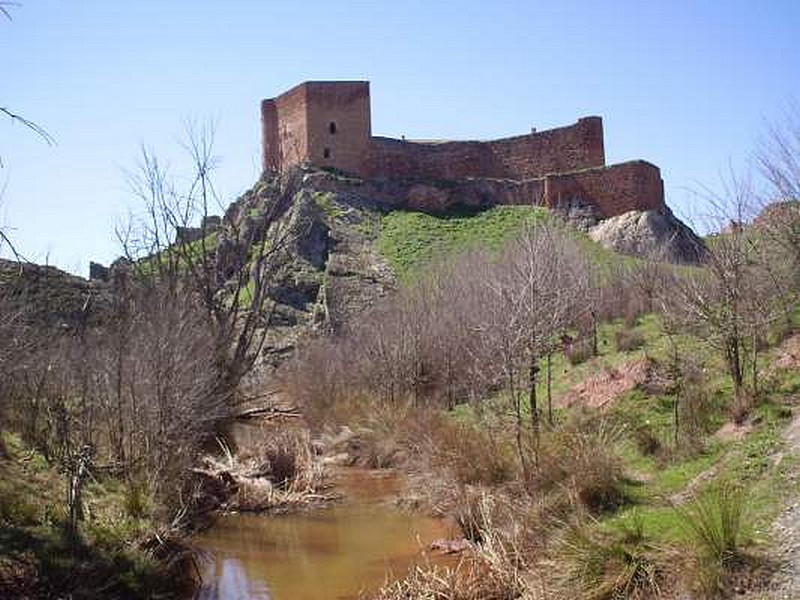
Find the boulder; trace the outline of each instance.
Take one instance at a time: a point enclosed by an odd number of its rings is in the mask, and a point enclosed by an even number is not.
[[[606,219],[589,229],[589,235],[592,239],[605,247],[621,253],[645,257],[656,260],[687,264],[698,264],[706,251],[703,242],[690,228],[673,215],[669,208],[663,206],[660,210],[632,211]]]

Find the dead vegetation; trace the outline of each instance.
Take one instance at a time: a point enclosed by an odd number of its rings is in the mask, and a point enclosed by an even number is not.
[[[213,483],[215,488],[222,490],[219,508],[229,511],[242,512],[284,512],[335,501],[336,496],[329,492],[330,485],[322,464],[314,452],[308,431],[300,428],[264,427],[261,431],[260,440],[240,449],[235,455],[222,443],[222,452],[220,456],[208,455],[204,457],[204,467],[194,471]]]

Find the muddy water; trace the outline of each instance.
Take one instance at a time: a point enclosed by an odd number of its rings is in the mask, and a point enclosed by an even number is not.
[[[348,497],[341,504],[315,512],[278,516],[232,515],[221,518],[212,528],[196,539],[197,544],[211,555],[209,561],[201,564],[204,584],[198,597],[204,600],[325,600],[358,598],[359,592],[377,590],[389,577],[402,575],[415,561],[423,560],[422,553],[434,539],[450,537],[451,530],[444,522],[403,512],[386,502],[402,483],[392,474],[357,471],[343,475],[339,485]]]

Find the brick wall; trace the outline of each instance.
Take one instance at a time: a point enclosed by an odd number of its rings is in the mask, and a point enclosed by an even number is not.
[[[391,178],[456,179],[471,177],[515,179],[519,180],[540,177],[549,173],[571,171],[604,165],[604,155],[602,121],[600,117],[587,117],[570,126],[488,142],[470,141],[426,142],[404,141],[388,138],[372,137],[370,148],[362,167],[354,171],[366,177]]]
[[[357,172],[362,168],[363,159],[368,147],[371,134],[369,88],[368,82],[311,82],[306,84],[307,100],[308,162],[316,166],[334,167],[349,172]]]
[[[605,218],[631,210],[655,209],[663,206],[663,185],[658,168],[642,160],[605,167],[602,118],[586,117],[569,126],[493,141],[418,142],[371,136],[369,82],[332,82],[306,82],[273,99],[263,101],[261,108],[264,171],[282,171],[297,165],[333,167],[359,175],[374,182],[384,181],[375,192],[413,208],[436,211],[460,201],[470,205],[542,203],[553,206],[574,200],[591,201]],[[394,191],[392,182],[401,183],[407,179],[412,188]],[[440,181],[458,182],[456,186],[436,187]]]
[[[601,117],[586,117],[569,126],[493,141],[455,141],[428,143],[371,137],[369,82],[319,82],[302,83],[274,99],[264,100],[261,107],[263,158],[264,169],[281,171],[293,166],[307,164],[319,167],[332,167],[369,177],[386,178],[457,179],[470,177],[524,179],[540,177],[549,173],[571,171],[604,165],[603,129]]]
[[[491,173],[487,176],[520,179],[540,177],[550,173],[557,173],[601,166],[605,165],[602,118],[598,117],[585,117],[573,125],[515,137],[489,142],[492,159]]]
[[[307,106],[307,90],[304,84],[291,89],[277,98],[262,101],[261,108],[263,165],[265,171],[280,171],[292,166],[305,163],[308,155]]]
[[[364,155],[369,143],[371,129],[368,82],[306,82],[273,99],[265,100],[261,104],[263,167],[265,171],[281,171],[293,166],[308,164],[319,166],[335,167],[343,170],[357,172],[361,167]]]
[[[645,210],[658,209],[664,205],[663,183],[658,167],[645,161],[632,161],[607,167],[547,176],[544,183],[544,201],[550,207],[576,199],[590,202],[598,208],[601,215],[605,218],[633,210]]]

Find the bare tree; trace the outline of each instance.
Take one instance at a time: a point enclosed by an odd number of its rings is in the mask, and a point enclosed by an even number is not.
[[[722,196],[709,195],[709,200],[717,225],[727,224],[709,243],[701,269],[696,269],[683,276],[675,288],[675,296],[685,316],[705,333],[706,339],[721,352],[733,385],[735,402],[735,417],[742,418],[747,412],[750,402],[745,393],[745,376],[748,365],[752,368],[754,392],[757,385],[757,365],[758,339],[776,319],[769,273],[761,259],[756,232],[746,225],[752,212],[754,196],[750,180],[732,177]]]
[[[163,284],[186,289],[197,295],[214,329],[216,344],[215,358],[219,377],[215,385],[217,392],[232,402],[239,382],[251,371],[262,349],[270,318],[269,280],[286,256],[288,242],[297,232],[279,220],[299,188],[300,176],[295,173],[283,179],[263,212],[255,217],[231,211],[219,228],[212,231],[209,225],[209,211],[214,205],[221,206],[212,179],[218,161],[213,153],[214,128],[210,125],[199,127],[188,125],[185,148],[192,163],[192,174],[184,187],[179,187],[169,170],[152,152],[143,149],[138,170],[129,176],[131,188],[144,207],[144,218],[117,232],[127,256],[135,266],[134,275],[153,276]],[[201,223],[198,239],[190,243],[181,239],[180,232],[197,219]]]
[[[772,260],[767,261],[775,288],[792,301],[800,290],[800,108],[795,105],[782,120],[770,125],[755,155],[755,160],[761,174],[767,182],[767,190],[759,197],[759,208],[761,212],[754,224],[761,232],[764,253]],[[787,324],[791,327],[790,307],[787,307]]]

